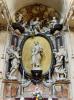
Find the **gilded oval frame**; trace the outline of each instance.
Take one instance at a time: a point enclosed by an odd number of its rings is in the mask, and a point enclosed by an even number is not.
[[[45,57],[42,59],[44,59],[42,63],[42,65],[45,65],[41,67],[43,68],[41,68],[43,71],[43,73],[41,74],[46,75],[48,73],[50,68],[52,67],[53,63],[53,51],[52,53],[53,49],[53,45],[52,42],[50,38],[50,36],[47,36],[42,34],[38,34],[34,36],[29,35],[25,35],[23,40],[22,41],[20,46],[21,50],[20,55],[21,53],[21,60],[20,69],[19,67],[21,74],[23,74],[23,69],[25,73],[24,74],[27,76],[31,76],[31,72],[32,68],[31,63],[31,59],[30,61],[31,55],[30,54],[31,50],[29,50],[32,46],[34,42],[38,41],[40,44],[41,45],[42,45],[44,51]],[[49,58],[49,53],[51,53],[51,57]],[[48,61],[50,59],[50,64]],[[47,61],[49,63],[49,64],[48,66]],[[45,59],[46,57],[46,61],[45,63]],[[25,53],[23,53],[24,50]],[[29,60],[29,65],[28,63]],[[24,60],[24,64],[23,62]]]

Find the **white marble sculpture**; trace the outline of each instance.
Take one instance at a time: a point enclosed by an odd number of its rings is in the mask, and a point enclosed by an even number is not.
[[[40,24],[39,17],[37,17],[35,21],[34,20],[33,24],[36,28],[40,28]]]
[[[18,58],[14,57],[12,61],[11,62],[12,66],[10,70],[10,75],[8,76],[12,78],[14,76],[15,77],[14,73],[16,72],[19,66],[20,61],[19,60]]]
[[[40,88],[37,86],[36,85],[34,92],[33,91],[33,96],[38,96],[36,97],[42,96],[42,92]]]
[[[59,52],[55,53],[56,61],[56,65],[53,66],[55,66],[55,70],[57,77],[56,79],[59,80],[65,79],[67,75],[66,76],[67,72],[65,68],[65,66],[63,66],[63,57],[65,56],[65,52],[62,47],[61,49],[60,47]],[[65,62],[64,61],[64,63],[65,63]],[[63,77],[60,77],[61,76]]]
[[[67,72],[65,68],[64,69],[60,68],[60,70],[57,66],[55,69],[55,71],[57,75],[56,80],[62,80],[66,79],[67,74],[66,76],[66,74]],[[60,77],[61,74],[62,77]]]
[[[20,58],[18,51],[13,50],[13,48],[11,47],[7,49],[7,52],[10,56],[12,54],[16,56],[18,58]]]
[[[19,66],[20,60],[19,59],[20,57],[18,51],[13,50],[12,48],[8,48],[8,49],[7,53],[10,54],[8,55],[12,57],[11,66],[10,72],[8,76],[9,79],[16,79],[16,75],[15,77],[14,72],[15,74]]]
[[[40,67],[42,58],[42,54],[43,50],[40,44],[38,43],[40,42],[35,42],[33,47],[32,50],[32,65],[33,69],[35,67]]]
[[[54,27],[57,23],[57,21],[56,17],[53,17],[52,22],[51,20],[51,25],[54,29]]]
[[[56,60],[56,64],[55,67],[58,67],[62,65],[62,60],[63,56],[60,52],[56,52],[55,55]]]

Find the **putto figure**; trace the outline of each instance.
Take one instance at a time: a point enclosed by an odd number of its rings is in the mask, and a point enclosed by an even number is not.
[[[33,47],[32,50],[32,65],[33,69],[35,67],[40,67],[42,58],[43,53],[43,49],[39,43],[40,42],[35,42]]]

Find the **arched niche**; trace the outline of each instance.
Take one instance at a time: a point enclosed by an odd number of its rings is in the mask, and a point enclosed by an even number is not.
[[[39,4],[35,4],[27,6],[26,6],[20,9],[15,13],[15,18],[20,12],[22,14],[25,21],[30,21],[32,19],[36,19],[34,18],[39,17],[42,21],[42,19],[46,19],[49,18],[50,20],[55,16],[58,20],[60,18],[60,14],[53,8],[49,7],[45,5]]]

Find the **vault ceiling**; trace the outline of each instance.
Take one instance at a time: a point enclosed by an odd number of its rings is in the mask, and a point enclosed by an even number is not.
[[[50,7],[54,8],[59,12],[61,12],[63,6],[64,0],[6,0],[8,7],[11,13],[12,11],[12,14],[11,15],[21,8],[28,5],[34,4],[38,3],[36,4],[41,4],[46,5]]]
[[[37,4],[41,4],[54,8],[58,13],[59,11],[60,15],[64,16],[64,15],[67,11],[69,7],[69,4],[72,3],[70,2],[74,0],[3,0],[5,3],[8,8],[9,11],[11,16],[12,17],[16,12],[17,11],[23,7],[27,6],[28,5]],[[0,9],[0,23],[3,23],[1,24],[6,23],[6,20],[4,19],[3,18],[1,10],[1,6]],[[2,0],[0,0],[1,2]]]

